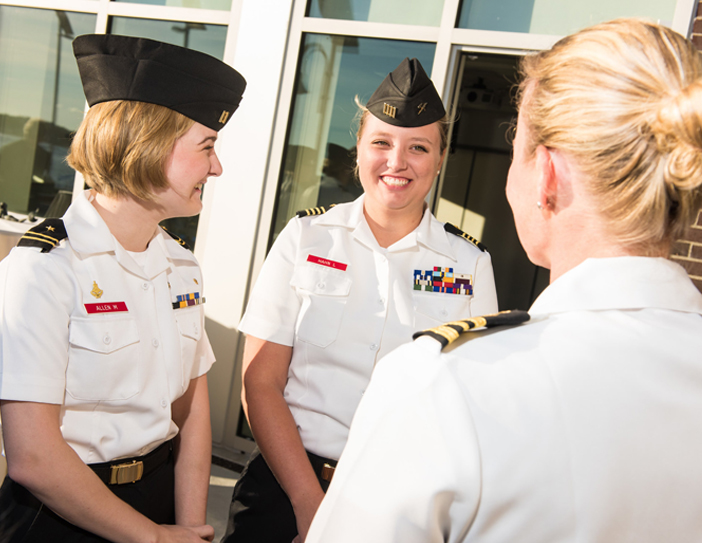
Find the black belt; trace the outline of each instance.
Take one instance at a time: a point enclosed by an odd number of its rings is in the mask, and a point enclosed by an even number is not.
[[[307,452],[308,457],[315,473],[319,479],[331,482],[336,466],[338,461],[322,457],[308,451]]]
[[[162,465],[167,462],[172,451],[172,440],[169,440],[144,456],[116,460],[111,462],[88,464],[88,465],[106,485],[117,485],[137,482]]]

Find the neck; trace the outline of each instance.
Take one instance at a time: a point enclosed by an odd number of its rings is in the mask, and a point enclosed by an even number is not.
[[[411,210],[405,209],[395,210],[383,208],[377,208],[364,202],[364,215],[369,226],[376,240],[381,247],[385,248],[389,247],[416,229],[423,217],[424,209]]]
[[[133,252],[140,252],[145,250],[157,229],[159,222],[163,219],[154,205],[131,197],[112,198],[96,192],[92,203],[112,234],[122,246],[126,250]]]

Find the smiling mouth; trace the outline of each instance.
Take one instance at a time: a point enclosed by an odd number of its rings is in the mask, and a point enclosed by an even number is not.
[[[203,191],[202,190],[202,189],[204,185],[204,183],[200,183],[195,186],[196,191],[197,190]]]
[[[381,180],[387,185],[391,187],[400,187],[405,186],[411,181],[406,178],[400,178],[388,176],[381,176]]]

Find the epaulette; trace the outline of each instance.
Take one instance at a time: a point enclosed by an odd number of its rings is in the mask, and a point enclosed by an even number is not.
[[[310,216],[320,215],[325,213],[337,204],[330,204],[328,208],[326,208],[321,206],[307,209],[296,212],[296,216],[300,218]]]
[[[444,224],[444,229],[448,232],[463,238],[474,245],[482,251],[486,252],[488,248],[476,239],[461,230],[452,224],[448,222]]]
[[[163,226],[160,227],[169,235],[180,245],[189,250],[191,250],[190,246],[181,238],[175,234],[171,232],[166,228]]]
[[[38,225],[30,229],[22,236],[17,244],[20,247],[40,247],[42,253],[46,253],[57,247],[60,241],[68,237],[62,218],[48,218]]]
[[[530,318],[528,312],[521,310],[507,310],[495,314],[470,318],[458,321],[449,322],[437,327],[417,332],[412,336],[414,340],[421,336],[427,335],[435,339],[441,343],[443,349],[457,339],[461,334],[474,329],[485,328],[503,325],[516,325],[528,321]]]

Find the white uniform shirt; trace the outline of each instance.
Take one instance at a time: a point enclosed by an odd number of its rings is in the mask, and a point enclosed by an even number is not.
[[[627,257],[589,260],[559,278],[543,292],[531,309],[532,320],[516,328],[465,335],[441,354],[439,343],[425,336],[382,359],[352,424],[349,440],[329,490],[308,533],[307,543],[403,543],[436,542],[525,543],[700,542],[702,531],[702,297],[680,266],[664,259]]]
[[[292,219],[276,240],[256,282],[240,330],[258,338],[294,347],[285,395],[307,450],[322,456],[337,459],[343,450],[352,416],[367,386],[376,361],[401,344],[410,341],[414,332],[443,322],[497,311],[497,302],[490,256],[462,238],[444,231],[443,226],[427,210],[416,230],[387,249],[379,246],[363,217],[363,196],[351,203],[339,205],[319,216]],[[414,271],[433,271],[435,267],[470,276],[473,287],[473,295],[414,290]]]
[[[162,230],[149,243],[143,268],[121,247],[90,202],[88,190],[71,205],[63,219],[68,237],[49,253],[41,253],[38,247],[16,247],[0,265],[0,298],[3,302],[0,317],[0,399],[61,404],[61,430],[64,438],[86,464],[145,454],[179,431],[171,419],[171,403],[185,393],[191,379],[206,373],[215,359],[205,332],[202,304],[173,309],[178,295],[193,294],[202,297],[202,278],[195,257]]]

